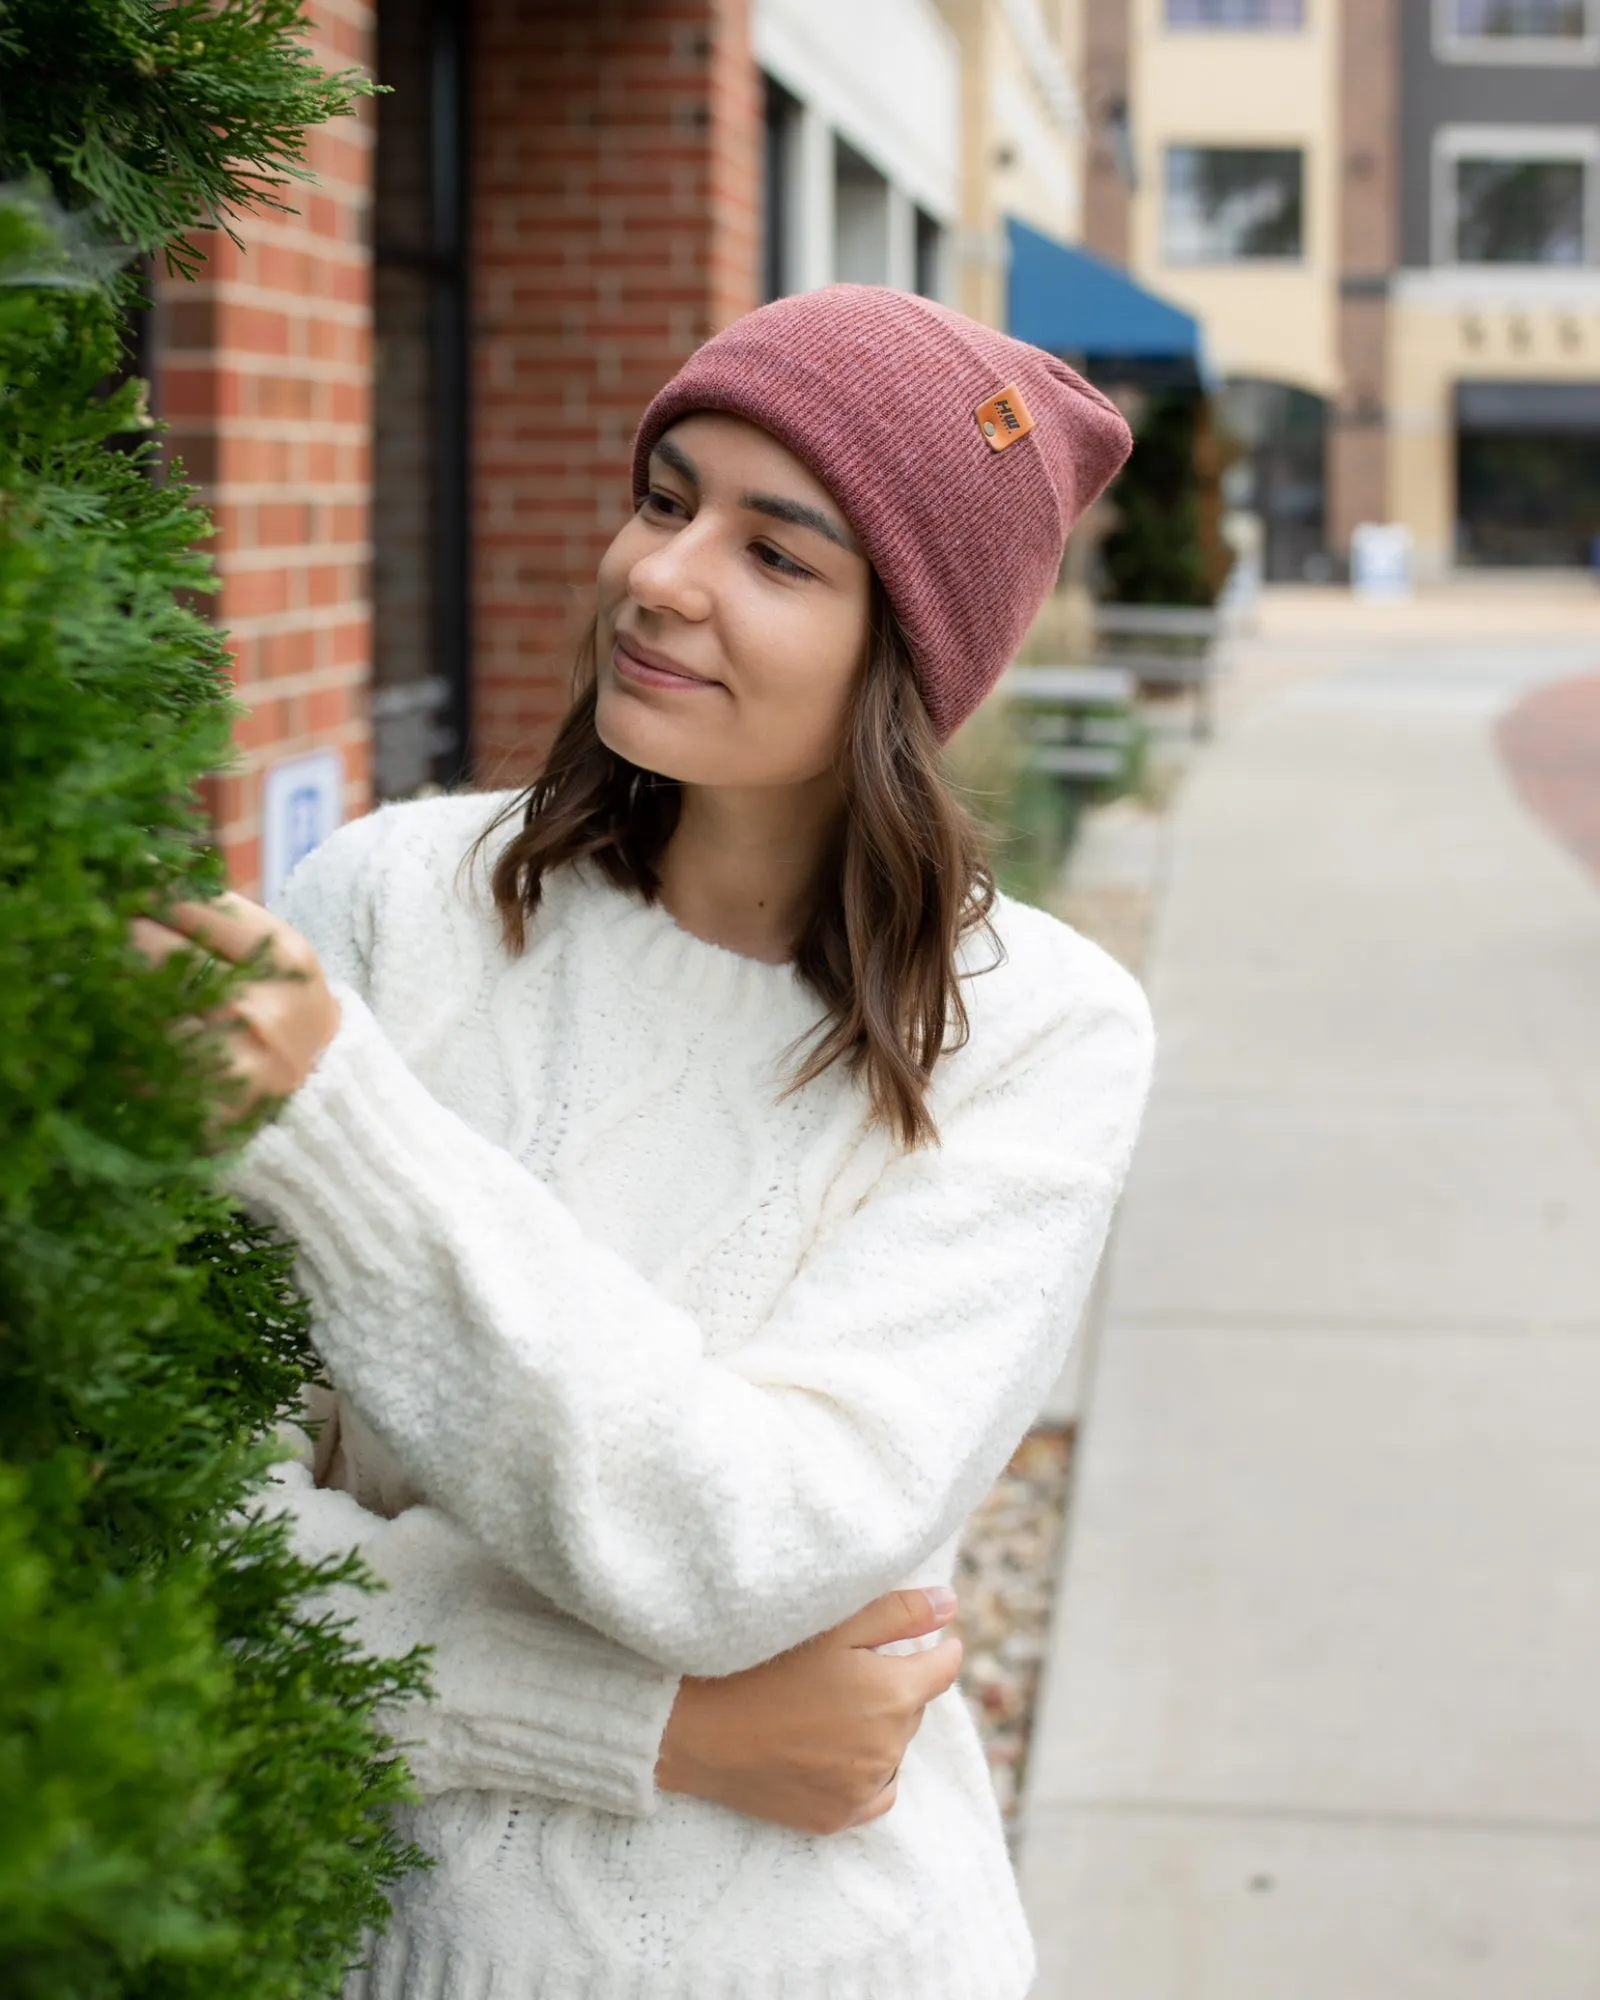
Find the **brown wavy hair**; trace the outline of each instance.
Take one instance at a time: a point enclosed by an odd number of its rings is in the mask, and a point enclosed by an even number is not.
[[[795,957],[795,967],[826,1008],[816,1031],[796,1045],[795,1090],[841,1061],[866,1089],[873,1121],[887,1126],[907,1150],[938,1140],[926,1099],[937,1058],[967,1041],[969,1026],[956,950],[970,931],[988,926],[996,892],[984,835],[945,777],[939,743],[915,680],[909,644],[882,588],[873,578],[868,661],[853,697],[838,766],[846,809],[819,878]],[[682,794],[678,782],[638,768],[606,747],[596,728],[595,630],[592,624],[578,652],[573,701],[536,780],[493,820],[471,850],[470,861],[499,829],[520,816],[523,828],[505,846],[489,878],[507,950],[521,954],[547,871],[573,861],[593,862],[611,882],[654,903],[660,892],[659,862],[677,824]]]

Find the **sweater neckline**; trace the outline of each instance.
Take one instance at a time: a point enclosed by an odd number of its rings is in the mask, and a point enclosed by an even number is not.
[[[700,937],[683,927],[662,902],[647,902],[637,891],[614,884],[602,871],[577,861],[558,873],[569,878],[563,886],[576,908],[583,904],[602,921],[630,968],[662,993],[693,1001],[697,1007],[778,1017],[787,1035],[814,1024],[822,1011],[822,1001],[804,980],[793,960],[774,962],[750,957]]]
[[[794,972],[795,962],[792,958],[780,961],[766,960],[701,937],[681,922],[659,897],[653,902],[648,902],[635,892],[621,891],[634,901],[656,915],[691,947],[697,947],[733,960],[737,965],[763,969],[773,972]]]

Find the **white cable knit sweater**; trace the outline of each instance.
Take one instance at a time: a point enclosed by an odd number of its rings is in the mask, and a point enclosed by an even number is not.
[[[811,1838],[654,1789],[653,1768],[679,1675],[736,1672],[832,1625],[892,1585],[949,1580],[954,1537],[1011,1452],[1063,1359],[1126,1170],[1148,1083],[1152,1030],[1139,988],[1100,951],[1040,912],[1002,900],[995,918],[1006,956],[973,942],[969,1044],[940,1062],[932,1098],[943,1145],[906,1156],[863,1121],[860,1091],[838,1070],[785,1098],[786,1052],[820,1010],[792,970],[731,955],[581,869],[552,877],[521,959],[502,950],[481,867],[458,878],[458,863],[503,798],[468,795],[390,807],[344,828],[295,871],[280,908],[314,942],[341,997],[342,1026],[309,1080],[230,1170],[235,1192],[294,1237],[338,1411],[281,1489],[308,1554],[360,1545],[391,1590],[342,1605],[373,1646],[435,1645],[438,1701],[395,1718],[425,1797],[408,1828],[440,1861],[397,1890],[393,1921],[346,1993],[378,2000],[1020,2000],[1033,1960],[975,1730],[957,1692],[934,1704],[906,1758],[894,1811],[847,1835]]]

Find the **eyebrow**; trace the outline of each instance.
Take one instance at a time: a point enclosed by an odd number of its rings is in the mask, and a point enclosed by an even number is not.
[[[777,495],[746,491],[739,496],[739,506],[789,524],[809,529],[851,554],[859,555],[861,551],[846,527],[823,510],[804,502]],[[663,438],[652,447],[652,452],[698,490],[700,484],[698,471],[692,460],[669,438]]]

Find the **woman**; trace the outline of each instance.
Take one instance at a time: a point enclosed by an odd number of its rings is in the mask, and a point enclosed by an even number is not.
[[[408,1880],[350,1993],[386,2000],[439,1996],[1019,2000],[1032,1955],[973,1724],[953,1691],[954,1645],[904,1659],[867,1650],[943,1623],[955,1537],[1035,1413],[1084,1299],[1126,1169],[1149,1077],[1149,1018],[1134,982],[1060,923],[995,895],[973,827],[940,776],[938,748],[995,682],[1056,574],[1065,533],[1126,456],[1127,430],[1108,402],[1057,361],[924,301],[876,288],[839,287],[766,306],[707,343],[652,403],[635,442],[636,511],[600,563],[593,654],[548,762],[528,792],[392,806],[341,831],[296,871],[277,921],[234,899],[145,932],[156,951],[194,935],[234,957],[267,934],[298,981],[257,982],[240,1001],[234,1060],[247,1092],[288,1099],[233,1168],[238,1193],[293,1236],[337,1404],[285,1491],[308,1549],[362,1543],[391,1581],[388,1638],[439,1644],[440,1704],[398,1721],[426,1793],[411,1828],[439,1865]]]

